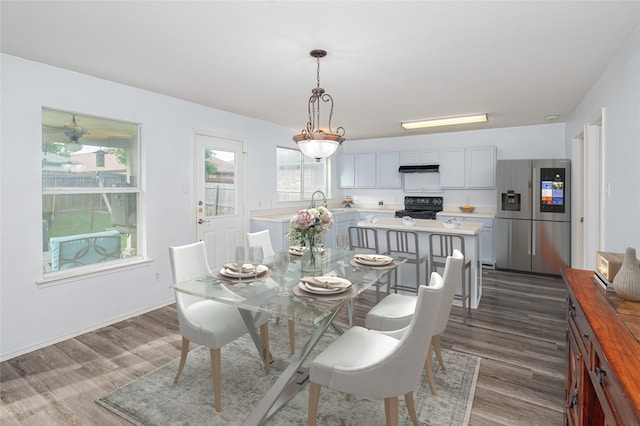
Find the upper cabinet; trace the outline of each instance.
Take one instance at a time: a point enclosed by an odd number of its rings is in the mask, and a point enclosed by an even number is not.
[[[400,174],[397,172],[400,164],[400,152],[384,152],[382,153],[367,153],[345,154],[340,155],[338,159],[338,184],[340,188],[401,188]]]
[[[440,170],[441,176],[441,186],[445,189],[462,189],[466,188],[473,189],[495,189],[496,147],[494,146],[481,147],[448,149],[441,150]]]
[[[351,188],[355,187],[355,154],[343,154],[338,157],[338,186],[342,188]]]
[[[383,152],[381,153],[377,153],[377,166],[376,170],[377,174],[377,188],[401,188],[401,177],[398,171],[400,164],[400,152]]]
[[[355,154],[355,187],[360,188],[374,188],[376,185],[376,153],[362,153],[360,154]]]
[[[467,149],[467,169],[466,182],[467,188],[494,189],[496,184],[496,146],[488,147],[476,147]]]
[[[465,151],[464,147],[459,149],[443,149],[441,152],[440,170],[441,186],[443,188],[465,188]]]
[[[400,165],[430,164],[439,164],[439,150],[430,150],[428,151],[405,151],[400,153]]]

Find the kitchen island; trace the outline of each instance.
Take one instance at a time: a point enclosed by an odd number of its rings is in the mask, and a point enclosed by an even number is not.
[[[470,304],[473,309],[477,308],[482,292],[482,279],[480,235],[483,227],[483,223],[471,222],[461,222],[456,228],[445,228],[445,221],[437,220],[416,219],[414,225],[410,226],[404,225],[401,218],[378,217],[373,224],[365,220],[357,222],[357,226],[373,228],[378,231],[378,239],[381,253],[387,250],[386,230],[397,230],[414,231],[418,233],[420,254],[424,256],[429,254],[429,235],[435,233],[459,235],[464,239],[465,247],[465,260],[471,260],[471,281]],[[411,265],[403,265],[398,272],[404,281],[411,278],[415,279],[415,271]],[[456,291],[456,296],[461,296],[462,290],[460,283]],[[458,305],[462,303],[457,297],[453,304]]]

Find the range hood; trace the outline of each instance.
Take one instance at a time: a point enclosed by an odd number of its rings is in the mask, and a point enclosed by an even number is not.
[[[405,165],[399,167],[399,173],[439,173],[439,165],[435,164],[430,164],[428,165]]]

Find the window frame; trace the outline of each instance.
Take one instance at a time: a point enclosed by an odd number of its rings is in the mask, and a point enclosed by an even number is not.
[[[45,110],[60,113],[66,113],[79,117],[86,117],[117,122],[136,127],[136,136],[128,144],[129,161],[134,161],[135,175],[135,183],[128,186],[84,187],[44,186],[45,168],[41,166],[41,213],[45,213],[44,196],[75,195],[100,196],[123,194],[129,198],[129,194],[135,194],[135,230],[131,234],[136,240],[134,255],[102,262],[98,262],[55,271],[46,271],[44,267],[46,260],[44,244],[50,242],[45,240],[44,231],[41,238],[42,252],[41,258],[43,263],[42,278],[35,281],[40,287],[44,287],[111,273],[115,271],[136,268],[152,261],[145,256],[146,246],[145,242],[144,197],[143,180],[142,141],[142,124],[135,122],[90,114],[73,112],[42,106],[42,112],[44,116]],[[88,146],[101,146],[97,144],[84,142]],[[48,247],[48,252],[49,256],[52,248]],[[44,159],[45,150],[41,150]],[[46,142],[43,134],[42,143]],[[41,125],[44,129],[44,119]],[[135,156],[134,160],[129,159]],[[79,143],[83,143],[81,138]]]
[[[315,164],[315,160],[307,157],[298,149],[290,147],[282,146],[277,145],[276,148],[276,203],[292,203],[310,201],[315,190],[305,190],[305,163]],[[300,169],[300,182],[301,180],[299,195],[299,199],[280,200],[279,175],[280,171],[279,152],[280,149],[291,151],[298,153],[300,161],[299,165]],[[324,189],[320,189],[325,195],[327,199],[331,199],[331,157],[330,157],[320,161],[324,161]],[[309,193],[309,197],[305,197],[305,193]]]

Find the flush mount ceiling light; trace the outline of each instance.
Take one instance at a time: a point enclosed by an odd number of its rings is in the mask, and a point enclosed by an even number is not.
[[[460,116],[439,118],[407,122],[402,122],[401,125],[404,129],[415,129],[450,125],[475,123],[488,121],[488,117],[486,113],[479,114]]]
[[[305,129],[293,137],[294,140],[304,155],[313,158],[317,161],[332,156],[344,140],[345,131],[343,127],[338,127],[334,133],[331,127],[331,121],[333,113],[333,98],[320,87],[320,58],[326,56],[327,52],[323,50],[312,50],[309,55],[317,59],[317,87],[312,90],[312,95],[309,99],[308,104],[308,122]],[[320,108],[321,102],[328,103],[329,110],[327,126],[323,131],[320,127]]]

